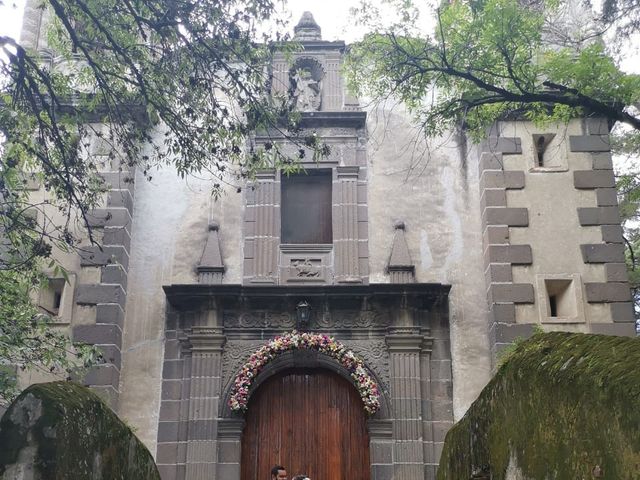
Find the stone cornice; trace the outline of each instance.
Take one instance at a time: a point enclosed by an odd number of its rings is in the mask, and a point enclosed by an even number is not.
[[[279,298],[284,300],[290,298],[296,299],[301,297],[334,299],[347,298],[399,298],[403,297],[417,299],[434,306],[442,303],[448,296],[450,286],[437,283],[414,283],[410,284],[380,284],[358,285],[322,285],[312,286],[250,285],[228,284],[223,285],[193,284],[168,285],[163,287],[169,303],[174,307],[180,309],[192,309],[206,301],[213,299],[263,298],[273,299]]]

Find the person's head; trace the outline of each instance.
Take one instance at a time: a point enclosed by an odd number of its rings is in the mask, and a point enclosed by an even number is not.
[[[271,480],[287,480],[287,473],[285,467],[284,467],[280,465],[275,465],[271,470]]]
[[[296,475],[296,476],[291,479],[293,480],[310,480],[308,476],[307,478],[307,475],[303,474],[299,475]]]

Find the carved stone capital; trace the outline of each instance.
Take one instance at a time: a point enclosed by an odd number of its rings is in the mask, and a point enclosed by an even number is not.
[[[430,354],[432,352],[433,346],[433,338],[429,337],[424,337],[423,340],[421,347],[421,352],[426,354]]]
[[[337,166],[336,169],[337,178],[341,180],[357,180],[359,171],[359,166]]]
[[[424,337],[420,335],[396,333],[385,336],[385,340],[390,353],[398,353],[402,352],[411,353],[419,353],[422,348]]]
[[[244,419],[240,418],[222,418],[218,420],[218,438],[233,439],[240,441],[245,424]]]
[[[217,353],[221,353],[227,337],[219,333],[219,329],[217,329],[206,327],[194,327],[188,336],[188,340],[191,346],[191,351],[194,353],[202,353],[206,352]]]

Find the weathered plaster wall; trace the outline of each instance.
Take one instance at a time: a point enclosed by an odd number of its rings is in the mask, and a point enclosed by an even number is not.
[[[152,180],[148,181],[139,173],[136,178],[136,200],[133,226],[128,292],[122,356],[123,360],[119,414],[137,428],[137,433],[151,451],[155,452],[162,371],[166,301],[162,286],[179,283],[197,283],[196,267],[204,250],[209,220],[218,222],[222,254],[226,268],[224,283],[241,283],[241,227],[243,207],[242,193],[237,193],[235,187],[227,187],[222,197],[216,200],[211,195],[212,179],[191,177],[181,180],[172,168],[161,168],[152,173]]]
[[[368,132],[369,191],[369,244],[371,267],[371,283],[389,282],[389,276],[385,271],[389,257],[394,232],[393,221],[402,220],[406,225],[405,236],[416,271],[416,282],[432,282],[452,285],[449,299],[454,395],[453,407],[455,418],[459,418],[489,379],[490,367],[487,331],[487,305],[484,284],[477,165],[468,165],[456,138],[453,134],[426,145],[399,106],[369,112]]]

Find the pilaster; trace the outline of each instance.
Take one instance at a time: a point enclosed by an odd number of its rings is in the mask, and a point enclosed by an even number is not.
[[[423,440],[421,370],[420,355],[424,338],[421,334],[408,332],[393,332],[384,337],[389,350],[392,381],[391,386],[391,396],[393,413],[394,463],[394,480],[414,480],[424,478],[424,449]]]
[[[251,190],[247,195],[247,203],[244,226],[245,230],[245,258],[244,283],[271,284],[277,283],[278,269],[278,247],[280,240],[280,185],[275,169],[259,171],[254,185],[247,187]]]
[[[338,283],[361,283],[359,264],[358,209],[358,166],[336,167],[337,182],[334,186],[333,215],[335,259],[335,275]]]

